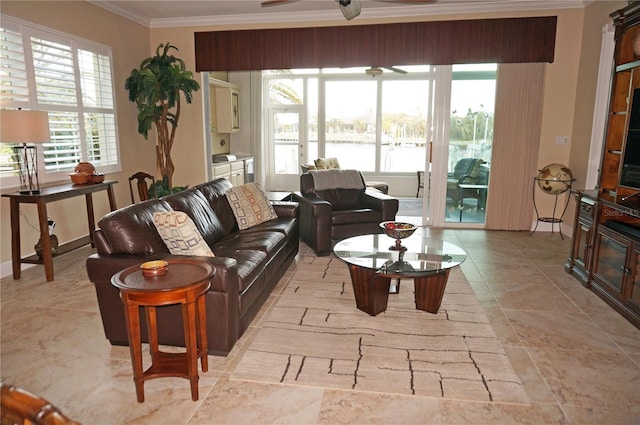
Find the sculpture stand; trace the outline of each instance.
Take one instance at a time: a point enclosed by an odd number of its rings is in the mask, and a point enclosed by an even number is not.
[[[571,190],[571,187],[574,179],[565,182],[568,187],[563,193],[552,194],[555,198],[552,216],[548,217],[541,217],[537,208],[536,201],[536,195],[535,197],[537,182],[540,180],[547,180],[538,177],[534,177],[533,182],[533,189],[532,193],[533,199],[534,209],[536,213],[536,223],[534,228],[529,235],[532,235],[536,231],[539,223],[542,222],[551,223],[551,233],[554,234],[554,225],[558,223],[558,231],[562,240],[564,239],[561,229],[561,224],[563,221],[563,217],[567,209],[569,203],[570,197],[566,196],[565,204],[560,216],[556,216],[558,209],[558,196]]]
[[[396,239],[395,243],[396,244],[389,247],[389,250],[400,251],[406,251],[407,249],[407,248],[401,245],[401,239]]]

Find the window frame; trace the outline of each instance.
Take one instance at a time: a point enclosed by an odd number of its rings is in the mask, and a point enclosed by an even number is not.
[[[95,138],[89,140],[86,122],[87,116],[99,114],[111,119],[112,123],[104,124],[99,140],[100,149],[106,152],[106,163],[93,163],[99,173],[112,173],[121,171],[120,149],[118,133],[114,71],[114,64],[111,47],[15,18],[2,15],[1,28],[21,34],[26,74],[28,97],[27,101],[8,99],[1,93],[2,108],[11,109],[40,110],[40,111],[69,113],[77,118],[77,126],[71,129],[78,132],[77,141],[66,139],[77,145],[78,161],[90,161],[90,151],[96,147],[88,147],[90,141],[95,141]],[[71,60],[73,67],[75,94],[75,105],[38,101],[38,94],[32,44],[33,37],[68,47],[71,52]],[[80,67],[80,50],[91,53],[94,57],[99,56],[107,58],[111,89],[110,107],[102,105],[86,105],[83,98],[83,86],[82,82],[83,72]],[[75,167],[76,163],[57,164],[55,171],[46,171],[45,162],[45,152],[55,152],[53,139],[49,146],[42,144],[37,148],[39,152],[37,158],[40,184],[68,181],[68,175]],[[4,187],[20,187],[19,177],[15,171],[0,174],[0,184]],[[49,120],[52,125],[54,117],[50,115]],[[104,85],[96,88],[105,89]],[[98,79],[96,74],[90,74]],[[70,153],[68,159],[73,158]],[[61,159],[61,163],[66,161]]]
[[[302,86],[306,86],[309,79],[316,79],[318,83],[317,104],[311,105],[311,99],[303,99],[301,105],[310,109],[317,108],[318,113],[317,134],[317,157],[326,157],[326,123],[325,116],[326,84],[337,82],[356,82],[360,81],[375,82],[376,88],[375,140],[373,144],[375,154],[372,162],[365,172],[377,175],[398,176],[406,176],[414,174],[402,171],[382,171],[381,159],[382,147],[382,128],[383,86],[385,82],[400,81],[424,81],[429,82],[432,77],[432,67],[428,65],[421,65],[417,66],[398,66],[409,71],[409,75],[386,71],[372,80],[372,77],[365,74],[366,67],[342,68],[332,68],[289,70],[270,70],[261,72],[265,89],[265,101],[263,108],[268,111],[283,107],[292,106],[288,104],[277,104],[271,103],[271,97],[269,91],[270,84],[275,80],[289,80],[294,79],[303,81]],[[425,156],[431,130],[427,129],[425,137]],[[310,158],[304,153],[300,159],[312,163],[314,158]]]

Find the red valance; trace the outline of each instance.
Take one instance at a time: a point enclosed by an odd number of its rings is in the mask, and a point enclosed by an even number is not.
[[[195,32],[196,71],[238,71],[276,69],[301,69],[305,68],[441,64],[553,62],[554,57],[557,16],[541,17],[443,21],[323,27]]]

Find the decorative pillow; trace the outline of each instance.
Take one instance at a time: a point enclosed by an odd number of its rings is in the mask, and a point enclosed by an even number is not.
[[[240,230],[244,230],[257,225],[277,218],[278,217],[272,205],[257,183],[250,183],[240,186],[234,187],[226,191],[226,195],[237,221]]]
[[[319,158],[314,161],[315,165],[318,170],[329,169],[340,169],[340,166],[338,161],[337,158]]]
[[[169,212],[155,212],[153,215],[153,222],[158,232],[171,254],[176,255],[214,256],[214,254],[206,243],[192,220],[186,213],[179,211],[171,211]]]

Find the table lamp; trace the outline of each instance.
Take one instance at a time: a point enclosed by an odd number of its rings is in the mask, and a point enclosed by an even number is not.
[[[38,178],[37,151],[35,143],[42,143],[50,141],[50,135],[48,115],[47,111],[30,111],[18,109],[19,110],[0,110],[0,142],[5,143],[22,143],[22,146],[15,146],[14,149],[17,155],[20,169],[20,193],[25,194],[40,194],[40,188]]]

